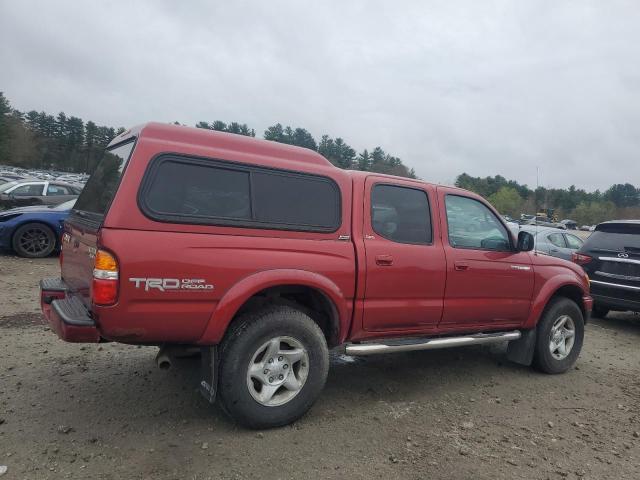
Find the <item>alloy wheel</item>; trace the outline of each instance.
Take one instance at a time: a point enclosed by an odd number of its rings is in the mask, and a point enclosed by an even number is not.
[[[563,360],[570,354],[574,344],[576,331],[573,319],[567,315],[561,315],[554,323],[550,332],[549,349],[554,359],[559,360]]]
[[[291,401],[302,389],[309,374],[309,357],[307,351],[299,341],[292,337],[286,336],[279,336],[271,339],[260,346],[253,355],[249,363],[246,378],[248,389],[253,398],[263,406],[279,406]]]

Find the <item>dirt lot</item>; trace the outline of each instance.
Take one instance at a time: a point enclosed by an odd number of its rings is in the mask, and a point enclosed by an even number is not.
[[[246,431],[234,425],[218,410],[207,405],[196,391],[198,361],[185,359],[173,370],[159,371],[152,362],[157,349],[110,344],[83,346],[63,343],[40,322],[37,303],[37,279],[58,273],[57,258],[31,261],[0,254],[0,464],[9,467],[2,479],[86,478],[115,479],[237,479],[368,478],[539,479],[640,479],[640,319],[632,314],[618,314],[611,319],[594,321],[588,326],[585,347],[576,369],[562,376],[547,376],[505,362],[501,352],[478,347],[387,356],[357,360],[334,355],[327,389],[309,414],[293,426],[264,432]]]

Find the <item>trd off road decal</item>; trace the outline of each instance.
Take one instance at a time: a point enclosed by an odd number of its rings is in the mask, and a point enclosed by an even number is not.
[[[163,292],[168,291],[210,291],[214,289],[214,285],[210,284],[207,284],[205,279],[187,279],[165,278],[129,278],[129,281],[135,284],[135,289],[144,288],[145,291],[156,289]]]

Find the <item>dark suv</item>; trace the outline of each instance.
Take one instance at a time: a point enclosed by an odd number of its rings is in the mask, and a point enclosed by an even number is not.
[[[640,220],[621,220],[606,222],[599,224],[580,250],[573,255],[573,261],[583,266],[590,279],[591,289],[591,294],[594,300],[594,315],[602,317],[606,316],[611,310],[640,312]]]

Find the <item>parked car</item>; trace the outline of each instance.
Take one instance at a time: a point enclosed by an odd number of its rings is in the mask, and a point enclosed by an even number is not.
[[[578,236],[553,228],[535,227],[527,226],[523,226],[520,231],[527,231],[533,235],[535,239],[535,250],[549,255],[567,260],[572,260],[572,254],[581,248],[584,242]]]
[[[59,241],[64,221],[69,214],[76,200],[74,199],[58,205],[21,207],[16,208],[5,211],[0,211],[0,249],[10,249],[20,256],[30,258],[38,258],[48,256],[61,246]]]
[[[365,355],[509,341],[507,358],[549,373],[562,373],[573,366],[582,347],[584,324],[592,307],[587,277],[578,265],[545,255],[532,255],[533,237],[525,231],[513,236],[496,210],[480,196],[461,189],[368,172],[343,171],[312,150],[225,133],[161,124],[149,124],[127,131],[113,140],[66,221],[62,238],[61,277],[41,281],[41,308],[50,325],[63,340],[78,342],[118,341],[130,344],[159,345],[158,366],[169,367],[172,357],[196,346],[202,353],[201,393],[212,403],[218,394],[226,411],[239,422],[255,429],[290,424],[308,410],[322,391],[329,368],[329,348],[339,347],[349,355]]]
[[[65,183],[48,181],[34,180],[23,180],[19,181],[13,181],[0,185],[0,209],[4,209],[22,206],[39,205],[55,205],[76,198],[82,189],[81,187]]]
[[[21,180],[20,176],[8,174],[0,174],[0,185],[4,185],[5,183],[14,182],[17,180]]]
[[[560,222],[560,223],[564,225],[567,230],[576,230],[578,229],[577,222],[574,221],[569,219],[565,219]]]
[[[574,262],[582,266],[590,278],[591,292],[594,299],[594,314],[603,318],[612,310],[624,311],[628,310],[640,312],[640,220],[617,220],[599,224],[580,250],[573,257]]]
[[[521,222],[522,225],[529,225],[534,226],[536,225],[540,227],[547,228],[552,228],[566,230],[567,228],[565,224],[560,223],[552,222],[542,219],[542,217],[534,217],[534,218],[522,221]]]

